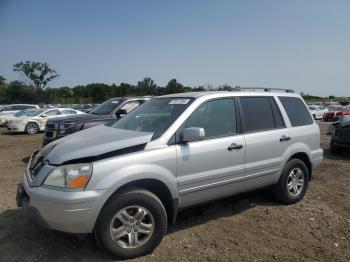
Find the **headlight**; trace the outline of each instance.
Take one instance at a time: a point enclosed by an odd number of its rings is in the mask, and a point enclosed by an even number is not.
[[[92,164],[85,163],[83,164],[78,164],[66,165],[55,168],[53,171],[52,170],[45,180],[43,184],[45,185],[65,188],[74,189],[84,189],[88,182],[92,173]]]
[[[67,124],[63,124],[59,125],[59,132],[60,134],[64,134],[66,131],[66,130],[71,128],[75,126],[75,123],[65,123]]]
[[[71,128],[75,126],[75,123],[67,123],[59,125],[59,129],[67,129]]]

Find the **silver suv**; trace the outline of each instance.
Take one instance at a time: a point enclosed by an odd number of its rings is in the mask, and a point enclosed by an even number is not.
[[[290,91],[241,91],[234,92],[209,92],[176,94],[159,97],[147,102],[130,113],[110,127],[101,125],[81,131],[49,144],[40,151],[34,152],[17,193],[17,204],[22,206],[30,217],[52,229],[73,233],[94,233],[100,246],[115,257],[130,258],[147,254],[159,245],[167,230],[167,226],[174,223],[179,210],[196,204],[263,187],[270,187],[278,200],[285,204],[292,204],[301,200],[306,192],[313,169],[319,166],[324,154],[320,146],[320,132],[301,97]]]

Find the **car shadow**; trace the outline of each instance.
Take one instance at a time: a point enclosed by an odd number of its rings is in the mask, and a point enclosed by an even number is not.
[[[27,156],[23,158],[22,161],[23,163],[28,164],[30,159],[30,156]]]
[[[6,261],[10,260],[15,261],[53,260],[60,261],[110,261],[112,258],[100,250],[92,234],[79,237],[76,235],[59,232],[40,228],[32,224],[25,219],[20,209],[12,209],[4,211],[0,215],[0,250],[0,261]],[[168,234],[194,227],[219,218],[234,216],[256,206],[274,206],[279,205],[266,190],[260,190],[208,203],[200,206],[192,207],[179,213],[177,221],[175,225],[169,227]]]
[[[335,160],[349,160],[350,158],[350,152],[346,150],[343,151],[338,154],[333,154],[331,153],[329,148],[325,148],[327,149],[324,149],[324,154],[323,152],[324,159]]]

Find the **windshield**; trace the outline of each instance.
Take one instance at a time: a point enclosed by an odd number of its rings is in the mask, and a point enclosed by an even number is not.
[[[111,113],[121,102],[121,100],[117,99],[112,99],[105,102],[98,106],[90,112],[90,114],[103,115],[107,115]]]
[[[194,100],[191,98],[156,98],[145,103],[132,111],[117,122],[112,126],[116,128],[136,131],[147,132],[152,132],[153,134],[152,140],[157,138],[161,136],[168,128],[182,113],[192,102]]]
[[[308,110],[316,110],[316,107],[311,106],[307,107],[310,109]]]
[[[24,110],[22,110],[14,114],[15,117],[18,117],[23,115],[27,112]]]
[[[43,110],[39,110],[35,111],[28,111],[24,114],[27,116],[37,116],[45,111]]]

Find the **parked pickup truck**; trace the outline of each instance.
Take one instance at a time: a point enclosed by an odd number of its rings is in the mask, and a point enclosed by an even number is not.
[[[61,117],[50,120],[47,121],[43,138],[43,146],[53,141],[78,131],[102,124],[111,125],[123,116],[131,111],[152,97],[118,97],[106,101],[92,110],[92,111],[87,114],[80,115],[76,115]]]

